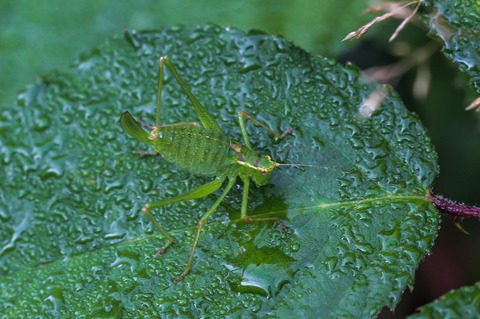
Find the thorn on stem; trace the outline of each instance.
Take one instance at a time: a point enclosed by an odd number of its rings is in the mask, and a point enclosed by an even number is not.
[[[480,219],[480,208],[473,206],[469,206],[461,204],[456,203],[450,200],[443,198],[442,196],[433,194],[432,189],[429,192],[429,198],[433,205],[441,212],[450,215],[459,229],[468,234],[459,224],[459,220],[466,217],[469,218]]]
[[[460,222],[456,221],[455,224],[457,227],[458,228],[463,232],[468,235],[469,235],[469,233],[461,227]]]

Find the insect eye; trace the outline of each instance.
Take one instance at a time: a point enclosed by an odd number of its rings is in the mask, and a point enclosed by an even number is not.
[[[267,174],[267,170],[266,169],[262,169],[261,172],[263,175]]]

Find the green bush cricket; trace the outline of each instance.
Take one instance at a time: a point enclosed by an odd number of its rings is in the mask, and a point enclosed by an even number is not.
[[[244,183],[241,210],[241,218],[246,222],[269,221],[277,221],[283,230],[287,228],[280,221],[278,217],[260,218],[252,218],[247,216],[247,206],[250,178],[259,186],[265,185],[268,181],[272,172],[275,167],[282,165],[271,160],[269,156],[263,156],[252,150],[246,129],[245,118],[264,128],[281,140],[294,129],[289,129],[281,135],[243,111],[238,112],[241,132],[244,142],[244,146],[231,140],[223,134],[219,126],[213,117],[191,92],[182,79],[168,56],[162,56],[159,61],[159,71],[156,112],[156,125],[150,133],[144,130],[134,119],[128,111],[121,116],[120,123],[123,129],[130,135],[136,139],[152,146],[154,150],[153,155],[160,153],[165,160],[189,172],[199,175],[215,177],[213,181],[181,195],[156,202],[144,204],[142,210],[156,227],[168,240],[167,244],[154,255],[164,254],[166,250],[173,242],[173,238],[165,231],[151,214],[151,209],[173,203],[205,196],[219,189],[223,183],[228,177],[228,183],[223,192],[213,205],[201,218],[197,227],[189,258],[185,270],[174,282],[182,280],[190,271],[201,228],[207,219],[219,205],[233,186],[238,176]],[[163,83],[163,70],[165,64],[191,102],[202,123],[194,122],[183,122],[166,125],[160,125],[161,96]]]

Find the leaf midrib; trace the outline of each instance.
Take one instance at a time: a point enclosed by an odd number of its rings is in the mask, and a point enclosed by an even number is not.
[[[403,200],[407,201],[416,200],[421,200],[431,202],[427,196],[416,195],[412,196],[397,196],[388,196],[378,197],[361,200],[338,202],[321,203],[316,205],[304,206],[297,208],[291,208],[287,210],[275,210],[258,214],[253,216],[267,216],[283,214],[290,212],[315,209],[320,210],[324,210],[331,207],[354,206],[360,204],[371,203],[386,200]],[[122,245],[127,245],[139,241],[157,237],[162,238],[162,234],[152,234],[120,242],[81,254],[69,257],[69,259],[81,258],[86,255],[90,255],[96,253]],[[60,259],[50,263],[40,264],[34,267],[26,267],[19,271],[3,277],[4,278],[12,277],[21,272],[33,270],[56,264],[57,263],[66,261],[64,259]],[[202,228],[205,229],[209,227],[221,224],[225,224],[243,222],[241,218],[231,219],[228,221],[217,221],[204,224]],[[178,233],[182,233],[186,231],[194,231],[198,227],[196,226],[182,228],[169,230],[169,233],[173,234]],[[215,243],[211,246],[214,247]]]

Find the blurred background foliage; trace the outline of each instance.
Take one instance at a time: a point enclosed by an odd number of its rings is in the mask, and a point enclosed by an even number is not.
[[[347,34],[373,19],[374,15],[360,15],[360,11],[376,3],[364,0],[347,0],[340,2],[333,0],[219,0],[196,1],[192,0],[140,0],[136,1],[90,0],[74,0],[67,3],[59,0],[1,0],[0,8],[0,104],[9,105],[14,101],[17,90],[34,81],[36,76],[51,70],[65,67],[83,53],[103,42],[108,37],[125,29],[150,30],[178,24],[200,24],[213,23],[245,30],[258,29],[274,34],[278,32],[311,52],[358,66],[379,81],[389,82],[399,92],[407,108],[419,114],[430,135],[439,155],[440,174],[433,191],[451,199],[471,205],[479,204],[480,156],[480,129],[478,113],[463,110],[475,97],[468,85],[468,78],[440,52],[441,47],[427,36],[428,30],[420,23],[410,23],[392,43],[387,41],[401,21],[391,19],[374,26],[367,35],[355,41],[340,42]],[[416,308],[437,298],[451,289],[473,284],[480,280],[479,264],[480,258],[476,252],[480,236],[478,221],[466,220],[461,224],[471,235],[465,235],[456,228],[450,218],[445,215],[436,244],[418,269],[414,292],[407,292],[393,314],[385,308],[379,318],[402,318],[414,312]]]

